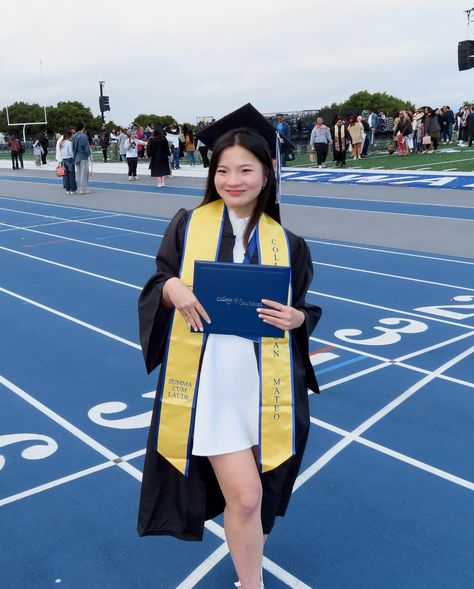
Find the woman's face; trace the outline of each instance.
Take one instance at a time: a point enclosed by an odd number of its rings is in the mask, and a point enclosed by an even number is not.
[[[224,149],[217,164],[214,181],[217,192],[224,201],[228,208],[233,210],[238,217],[249,217],[253,211],[267,178],[262,164],[251,152],[238,145]]]

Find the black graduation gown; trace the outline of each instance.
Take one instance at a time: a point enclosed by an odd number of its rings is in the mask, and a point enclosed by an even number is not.
[[[170,152],[167,140],[165,138],[151,137],[147,144],[147,154],[150,159],[149,168],[151,171],[151,177],[161,177],[170,175],[170,167],[169,160]]]
[[[158,405],[158,392],[154,405],[152,423],[149,433],[143,475],[138,520],[138,535],[170,535],[183,540],[201,540],[205,521],[223,513],[225,502],[209,461],[206,457],[191,456],[188,477],[184,476],[156,451],[156,416]],[[309,430],[309,408],[307,388],[319,393],[318,387],[308,353],[308,340],[321,314],[319,307],[305,303],[304,299],[313,276],[313,267],[308,247],[304,239],[288,232],[291,253],[293,306],[303,311],[306,319],[301,327],[293,331],[292,348],[294,372],[295,422],[295,436],[296,454],[275,469],[260,475],[263,489],[262,514],[263,531],[266,535],[271,531],[276,515],[284,516],[294,483],[299,470]],[[170,278],[179,274],[186,222],[189,212],[181,209],[172,220],[165,233],[156,258],[157,271],[146,284],[139,298],[140,339],[148,374],[161,363],[166,346],[172,312],[160,304],[161,294],[164,283]],[[217,260],[227,262],[232,261],[235,239],[230,221],[226,219]],[[158,382],[159,392],[163,373],[162,369]],[[256,253],[251,262],[257,263]]]

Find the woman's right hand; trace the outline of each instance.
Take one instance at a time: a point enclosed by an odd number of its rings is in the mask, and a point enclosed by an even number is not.
[[[188,325],[196,331],[203,331],[202,318],[210,325],[211,321],[207,313],[193,293],[183,281],[176,277],[172,277],[164,284],[163,291],[163,296],[165,300],[165,304],[169,301],[181,314]]]

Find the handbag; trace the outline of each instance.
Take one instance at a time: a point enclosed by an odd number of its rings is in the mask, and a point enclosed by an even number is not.
[[[310,152],[309,157],[310,162],[314,162],[316,158],[315,159],[315,154],[314,152]]]
[[[59,177],[63,177],[65,173],[64,168],[64,167],[62,164],[58,164],[56,167],[56,176]]]
[[[424,135],[422,139],[422,144],[425,145],[430,145],[432,143],[432,139],[431,136],[427,135]]]

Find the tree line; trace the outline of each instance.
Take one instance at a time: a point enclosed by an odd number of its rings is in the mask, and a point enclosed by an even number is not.
[[[94,116],[90,108],[77,101],[70,101],[66,102],[58,102],[56,106],[46,106],[47,124],[43,125],[26,125],[26,135],[30,137],[46,129],[49,133],[60,132],[73,126],[79,121],[83,121],[89,132],[93,135],[99,133],[102,125],[101,116]],[[44,109],[37,103],[16,102],[8,107],[10,124],[40,121],[44,121]],[[135,117],[132,123],[138,126],[145,126],[149,124],[161,126],[167,126],[176,120],[172,115],[140,114]],[[6,107],[0,111],[0,132],[8,135],[15,131],[18,135],[22,129],[21,126],[8,127],[7,120]],[[126,125],[116,123],[111,120],[106,123],[106,127],[110,130]],[[187,124],[191,129],[194,125]]]

